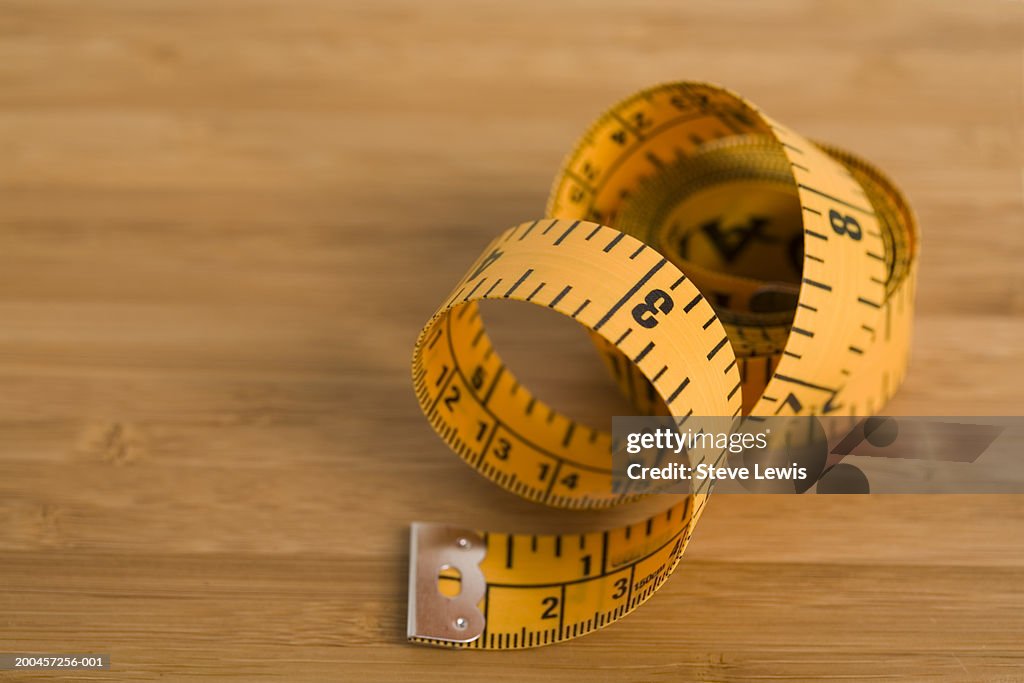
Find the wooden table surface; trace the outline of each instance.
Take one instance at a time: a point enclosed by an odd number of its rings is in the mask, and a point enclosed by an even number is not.
[[[609,629],[562,646],[514,653],[450,652],[405,644],[407,533],[411,520],[465,523],[506,530],[578,529],[642,515],[635,507],[601,515],[557,514],[500,492],[451,455],[422,418],[410,387],[408,363],[418,328],[495,231],[541,215],[550,179],[573,140],[602,108],[643,86],[666,80],[705,79],[734,88],[798,131],[848,147],[879,163],[903,184],[919,213],[924,235],[912,370],[890,409],[893,414],[1020,414],[1024,392],[1024,206],[1022,202],[1022,5],[1008,1],[463,3],[452,0],[0,0],[0,652],[110,652],[116,671],[82,675],[93,680],[171,680],[214,675],[244,680],[700,680],[1024,680],[1024,496],[719,497],[712,501],[679,572],[649,604]],[[508,341],[557,404],[606,416],[588,397],[608,387],[584,346],[562,345],[564,331],[541,325]]]

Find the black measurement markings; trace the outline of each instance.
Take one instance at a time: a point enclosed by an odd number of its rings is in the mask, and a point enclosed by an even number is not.
[[[665,164],[653,151],[649,150],[645,153],[645,157],[652,166],[660,171],[664,169]]]
[[[802,281],[807,284],[820,289],[831,292],[832,288],[830,285],[816,281],[810,278],[804,277]]]
[[[738,382],[729,393],[727,397],[727,399],[731,400],[732,398],[737,392],[740,389],[742,382]],[[770,372],[769,375],[770,377]]]
[[[551,477],[547,484],[544,495],[546,498],[552,494],[553,488],[559,478],[562,467],[565,461],[561,459],[556,463],[551,475]]]
[[[490,450],[491,445],[496,434],[499,426],[497,422],[492,422],[488,435],[478,453],[473,459],[472,461],[475,466],[479,466]]]
[[[571,317],[574,319],[591,303],[591,299],[585,299],[581,305],[572,313]]]
[[[666,400],[667,405],[668,404],[672,403],[679,394],[687,387],[690,382],[690,378],[686,377],[676,388]]]
[[[625,233],[619,233],[604,247],[603,251],[607,253],[609,252],[625,237]]]
[[[609,474],[609,470],[570,460],[548,450],[528,439],[523,435],[510,427],[506,421],[492,411],[489,406],[477,400],[477,403],[487,415],[498,425],[529,448],[559,463],[567,462],[576,469],[586,470],[602,474]],[[466,387],[472,385],[463,371],[454,348],[451,332],[451,316],[446,316],[446,322],[448,328],[447,333],[449,349],[454,362],[454,373],[450,369],[443,378],[444,386],[439,394],[433,401],[430,410],[426,411],[429,417],[447,388],[449,380],[457,373]],[[537,401],[536,397],[531,397],[526,409],[526,414],[530,416]],[[474,392],[470,392],[470,396],[475,396]],[[530,487],[536,490],[540,491],[535,487]]]
[[[635,580],[636,568],[636,563],[630,565],[630,576],[628,582],[628,588],[625,600],[625,604],[628,610],[632,605],[633,588]],[[626,526],[627,538],[629,537],[629,531],[630,527]]]
[[[612,569],[607,569],[607,558],[608,532],[604,532],[602,546],[602,568],[600,574],[592,574],[575,579],[558,582],[534,583],[509,583],[489,582],[487,586],[495,588],[510,588],[514,589],[521,588],[527,589],[544,588],[554,588],[579,584],[600,579],[605,577],[624,572],[627,567],[632,568],[656,555],[678,539],[680,535],[686,533],[686,524],[664,542],[647,554],[636,559],[625,565],[621,565]],[[629,525],[625,529],[627,533],[627,538],[631,537]],[[507,548],[511,549],[512,545],[510,533]],[[506,557],[506,567],[511,568],[511,562]],[[682,519],[686,519],[685,513]]]
[[[521,284],[534,272],[534,268],[530,268],[525,271],[513,285],[507,290],[503,296],[506,298],[510,297]]]
[[[557,246],[561,244],[576,228],[580,223],[582,221],[575,221],[555,240],[554,245]]]
[[[728,110],[725,112],[720,112],[718,117],[720,122],[728,128],[734,134],[741,134],[749,132],[749,126],[738,126],[723,115],[727,113],[735,117],[737,112]],[[720,137],[726,137],[723,133]]]
[[[593,329],[597,331],[606,324],[617,311],[655,274],[667,263],[666,259],[662,258],[626,292],[626,294],[615,303],[596,324]]]
[[[721,339],[716,345],[707,355],[707,360],[712,360],[715,355],[728,343],[728,337],[726,336]]]
[[[455,314],[456,320],[461,320],[468,312],[475,307],[467,305],[465,306],[459,306]]]
[[[836,394],[839,390],[833,389],[809,382],[801,379],[780,374],[776,374],[775,377],[782,381],[817,390],[832,394]]]
[[[498,368],[492,381],[490,386],[483,397],[482,400],[483,405],[486,406],[490,399],[501,377],[505,371],[506,367],[502,364]]]
[[[866,299],[862,297],[858,297],[858,302],[865,304],[871,307],[876,309],[880,309],[882,307],[879,303]]]
[[[567,285],[562,289],[548,305],[551,308],[555,308],[558,303],[572,290],[572,285]]]
[[[607,565],[608,549],[608,531],[602,532],[601,545],[601,572],[588,574],[581,578],[558,582],[550,582],[539,584],[505,584],[491,581],[486,584],[488,588],[534,589],[539,588],[558,588],[564,586],[571,586],[599,580],[615,574],[625,572],[628,567],[632,568],[656,555],[675,543],[686,530],[685,524],[663,543],[644,555],[633,560],[627,564],[622,564],[609,569]],[[510,552],[512,545],[512,536],[510,532],[508,543],[506,543],[506,553]],[[505,567],[512,568],[512,562],[506,556]],[[630,526],[626,526],[627,538],[630,538]],[[559,534],[555,539],[562,539]],[[686,519],[685,512],[682,519]]]
[[[446,303],[446,307],[450,307],[462,294],[465,290],[465,286],[462,286],[454,295],[450,297]]]
[[[466,302],[486,280],[486,278],[481,278],[477,283],[463,299],[463,302]]]
[[[415,370],[413,375],[414,379],[414,383],[418,385],[424,383],[424,379],[427,373],[426,369],[423,365],[420,358],[418,357],[415,363]]]
[[[532,301],[535,296],[546,286],[546,282],[542,282],[526,297],[526,301]]]
[[[534,227],[541,221],[537,220],[530,224],[526,231],[519,237],[519,241],[521,241],[527,237],[534,228]]]
[[[576,424],[574,421],[570,421],[568,428],[562,442],[563,447],[568,447],[576,428]]]
[[[649,342],[644,348],[638,355],[634,357],[633,362],[638,364],[641,361],[647,356],[649,352],[655,348],[655,342]]]
[[[443,335],[444,334],[444,330],[442,326],[438,325],[436,334],[430,342],[427,347],[428,350],[432,350],[433,348]]]
[[[802,183],[798,183],[798,187],[806,190],[842,205],[870,216],[874,216],[877,215],[873,211],[851,203],[827,193]]]
[[[502,282],[502,278],[498,278],[484,294],[483,293],[483,298],[488,298],[495,288]]]
[[[438,404],[446,392],[452,377],[457,373],[443,365],[443,375],[435,382],[435,386],[439,388],[438,394],[433,399],[427,412],[428,416],[436,409]],[[450,347],[451,343],[450,337],[448,341]],[[450,336],[450,322],[449,324],[449,338]]]
[[[635,126],[625,119],[617,110],[609,112],[612,118],[613,118],[617,121],[626,129],[636,137],[638,141],[644,141],[645,136],[638,127]]]
[[[684,308],[684,312],[688,313],[704,298],[702,294],[698,293]]]
[[[471,343],[471,348],[475,348],[483,337],[486,331],[482,326],[474,336]]]
[[[506,568],[511,569],[513,565],[514,547],[514,534],[508,534],[506,544]]]
[[[614,177],[615,173],[619,167],[632,157],[645,143],[644,137],[640,135],[634,135],[634,140],[618,154],[611,164],[607,168],[598,182],[592,186],[594,197],[598,194],[610,178]],[[645,135],[647,139],[655,138],[663,132],[685,123],[711,118],[721,119],[717,114],[704,111],[694,112],[690,111],[668,119],[648,130]],[[582,156],[582,152],[573,155],[570,163],[566,164],[566,168],[571,168]],[[588,136],[588,142],[593,146],[596,135],[596,133]],[[621,117],[615,112],[611,112],[610,117],[621,121]],[[624,123],[628,130],[630,124]],[[601,129],[602,134],[607,131]]]
[[[581,190],[588,194],[593,195],[594,189],[589,180],[586,179],[576,172],[567,167],[562,171],[563,175],[575,181],[579,185]]]

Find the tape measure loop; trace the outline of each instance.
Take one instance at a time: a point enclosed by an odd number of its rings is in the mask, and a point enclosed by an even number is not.
[[[602,114],[567,157],[550,193],[548,217],[508,229],[489,244],[424,328],[413,352],[413,384],[423,412],[443,440],[477,471],[516,495],[559,508],[599,508],[632,499],[611,491],[611,435],[584,429],[521,386],[490,343],[476,302],[486,299],[515,299],[553,310],[585,326],[615,380],[640,414],[719,416],[817,414],[865,415],[880,409],[900,384],[907,362],[919,236],[914,214],[896,186],[874,166],[843,150],[808,140],[769,117],[732,91],[705,83],[675,83],[648,88]],[[536,647],[574,638],[611,624],[649,598],[673,572],[708,499],[706,489],[697,489],[660,515],[620,528],[570,535],[479,534],[416,524],[410,573],[409,637],[420,642],[489,649]],[[454,599],[440,593],[437,576],[443,565],[458,571],[463,589]],[[480,564],[465,564],[459,538],[472,546]]]

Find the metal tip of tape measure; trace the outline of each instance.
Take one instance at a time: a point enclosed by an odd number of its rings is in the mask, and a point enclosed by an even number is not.
[[[467,643],[478,639],[483,633],[485,622],[484,616],[477,606],[484,597],[486,588],[485,578],[479,566],[487,551],[483,538],[475,532],[450,526],[418,522],[412,524],[411,533],[409,586],[408,638],[416,640],[437,641],[443,643]],[[458,594],[448,596],[439,590],[439,577],[444,570],[455,570],[459,584]]]

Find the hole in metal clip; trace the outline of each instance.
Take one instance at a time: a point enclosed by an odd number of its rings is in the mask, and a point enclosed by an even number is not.
[[[461,584],[462,576],[458,569],[449,565],[443,565],[439,570],[437,580],[438,591],[442,595],[449,598],[457,597],[461,592]]]

